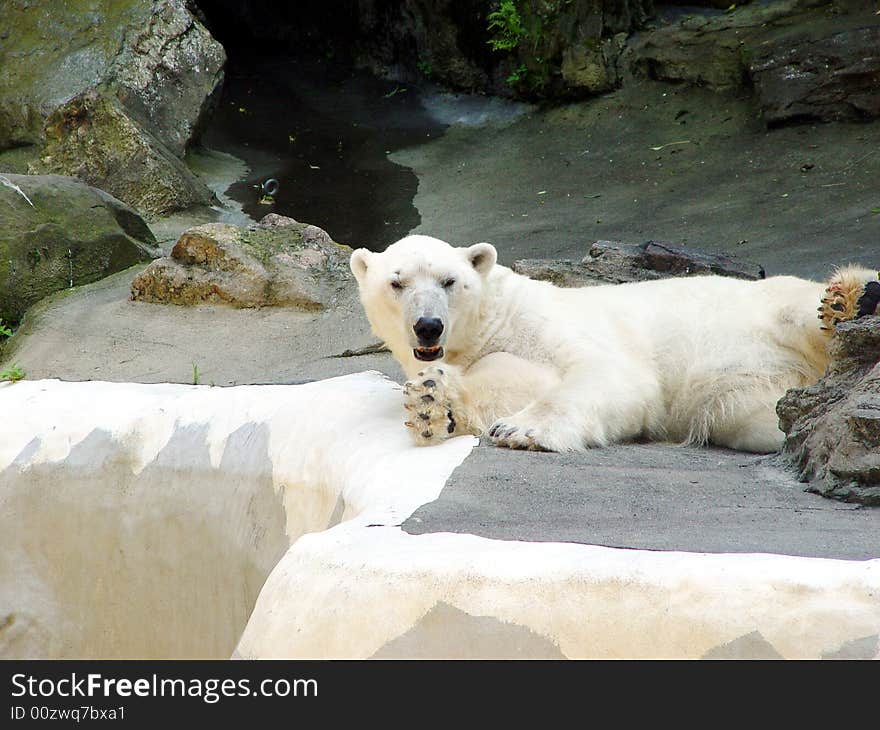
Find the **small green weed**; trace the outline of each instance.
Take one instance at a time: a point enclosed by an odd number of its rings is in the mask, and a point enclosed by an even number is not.
[[[519,84],[524,82],[527,74],[527,67],[523,64],[522,64],[515,69],[514,69],[510,75],[506,78],[506,82],[511,86]]]
[[[0,372],[0,381],[7,380],[14,383],[25,378],[25,371],[19,366],[14,364],[2,372]]]

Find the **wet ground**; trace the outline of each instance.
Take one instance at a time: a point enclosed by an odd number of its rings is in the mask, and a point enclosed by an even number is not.
[[[768,275],[784,273],[822,279],[835,265],[852,261],[880,269],[880,121],[865,123],[802,124],[767,131],[748,93],[724,94],[701,89],[646,81],[596,99],[525,115],[511,124],[480,128],[452,127],[439,141],[393,154],[393,160],[412,167],[420,182],[415,202],[422,219],[417,230],[463,245],[484,239],[495,244],[505,265],[519,258],[583,258],[593,240],[614,240],[632,243],[657,240],[727,255],[764,266]]]
[[[323,227],[338,241],[379,250],[411,231],[434,235],[460,245],[486,240],[495,244],[505,265],[519,258],[581,258],[594,240],[617,240],[630,243],[658,240],[727,255],[764,266],[767,271],[823,279],[835,265],[852,261],[880,268],[880,123],[806,123],[767,131],[748,91],[725,93],[655,82],[630,82],[622,90],[583,102],[541,109],[499,99],[443,93],[437,89],[394,84],[327,64],[274,61],[231,73],[219,112],[205,136],[206,146],[243,159],[250,171],[225,191],[253,219],[272,211]],[[280,185],[274,199],[265,199],[260,184],[273,177]]]

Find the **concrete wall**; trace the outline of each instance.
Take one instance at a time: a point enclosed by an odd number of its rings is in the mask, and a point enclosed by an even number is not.
[[[506,541],[452,533],[407,534],[399,526],[420,506],[436,499],[453,470],[466,458],[477,441],[465,436],[431,448],[414,448],[402,424],[400,387],[373,372],[297,386],[212,387],[39,381],[0,385],[0,657],[132,657],[356,658],[437,657],[612,658],[616,657],[867,658],[880,656],[880,560],[849,561],[762,554],[712,554],[627,550],[569,543]]]
[[[0,385],[0,405],[4,418],[0,440],[0,657],[228,657],[233,650],[267,575],[292,542],[306,532],[323,530],[359,510],[365,486],[352,477],[383,469],[383,454],[409,449],[394,406],[387,401],[393,385],[374,373],[296,387],[254,386],[232,388],[39,381]]]

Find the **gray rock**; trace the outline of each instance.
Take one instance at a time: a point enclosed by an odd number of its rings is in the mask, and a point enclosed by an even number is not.
[[[181,157],[190,143],[197,137],[216,101],[223,82],[226,57],[224,49],[189,11],[183,0],[161,0],[152,4],[152,11],[145,25],[130,29],[112,70],[117,95],[124,107],[175,155]]]
[[[591,93],[600,93],[616,88],[621,83],[622,77],[620,61],[626,46],[627,33],[621,33],[594,43],[573,43],[563,52],[560,72],[563,80],[568,87]]]
[[[799,29],[797,35],[783,34],[760,45],[750,60],[748,69],[766,122],[771,125],[794,120],[813,119],[826,121],[880,117],[880,17],[872,13],[849,21],[858,23],[857,27],[844,29],[834,32],[832,28],[811,32],[812,28]]]
[[[66,0],[9,0],[3,3],[3,28],[0,43],[0,148],[42,142],[44,120],[78,94],[99,87],[106,93],[118,96],[128,114],[137,119],[176,156],[180,156],[199,128],[222,81],[225,52],[188,10],[184,0],[123,0],[111,3],[101,0],[80,0],[74,13]]]
[[[598,277],[587,269],[581,262],[568,259],[543,260],[539,259],[522,259],[514,262],[511,267],[515,272],[536,280],[547,281],[557,286],[568,288],[575,288],[600,284],[609,282]]]
[[[136,212],[104,192],[67,177],[0,174],[0,207],[3,223],[0,227],[0,317],[6,322],[17,322],[28,307],[49,294],[74,286],[91,282],[158,255],[153,234]]]
[[[132,300],[182,305],[227,304],[236,307],[289,306],[310,310],[319,310],[352,300],[357,292],[347,264],[352,249],[336,243],[321,229],[270,213],[260,224],[245,229],[222,223],[205,224],[186,230],[172,249],[171,256],[155,261],[132,282]]]
[[[780,427],[786,435],[780,459],[796,471],[801,480],[808,483],[807,490],[832,498],[872,505],[880,505],[880,316],[869,316],[837,325],[831,343],[831,364],[823,379],[810,387],[789,390],[777,405]]]
[[[741,54],[742,38],[737,31],[719,19],[699,17],[688,18],[677,23],[649,29],[636,35],[628,42],[627,57],[630,70],[634,75],[662,81],[683,82],[720,90],[740,87],[747,77]]]
[[[671,277],[712,274],[752,280],[762,279],[765,275],[763,268],[757,265],[738,261],[722,255],[710,254],[653,240],[639,245],[629,245],[606,241],[598,241],[593,244],[582,263],[589,271],[608,280],[637,281]]]
[[[839,0],[833,4],[820,0],[783,0],[779,2],[751,5],[722,15],[697,13],[656,25],[632,37],[628,42],[625,57],[628,70],[635,75],[664,81],[683,82],[719,89],[753,88],[767,125],[806,119],[829,120],[880,117],[880,19],[875,8],[857,0]]]
[[[586,286],[601,283],[619,283],[650,280],[670,277],[712,274],[754,280],[764,278],[765,273],[762,267],[744,262],[739,262],[724,256],[704,253],[683,247],[652,241],[637,245],[606,241],[598,241],[592,244],[586,257],[577,263],[569,260],[519,260],[512,265],[513,270],[531,278],[550,281],[559,286],[570,287]]]
[[[492,51],[490,41],[495,34],[487,29],[489,15],[498,5],[479,0],[429,2],[409,0],[397,3],[378,3],[371,0],[357,2],[357,24],[360,38],[358,51],[361,63],[382,75],[406,81],[416,81],[415,69],[442,83],[458,89],[506,95],[545,96],[595,93],[612,88],[619,83],[616,61],[626,35],[643,22],[652,10],[652,0],[619,0],[613,3],[600,3],[593,0],[573,0],[563,3],[551,3],[529,0],[515,3],[523,33],[511,48]]]
[[[94,91],[88,91],[75,97],[55,110],[45,124],[45,144],[41,158],[29,165],[28,169],[31,174],[53,173],[74,176],[87,183],[104,190],[143,213],[160,215],[198,205],[206,205],[212,202],[213,196],[206,186],[159,140],[132,119],[116,99]]]

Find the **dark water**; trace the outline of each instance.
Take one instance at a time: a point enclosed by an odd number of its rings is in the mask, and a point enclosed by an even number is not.
[[[412,170],[389,161],[388,152],[430,141],[441,134],[445,127],[429,117],[420,105],[415,88],[378,79],[366,73],[347,71],[325,63],[272,60],[229,71],[220,106],[203,137],[206,146],[235,155],[245,161],[251,170],[246,180],[235,183],[226,194],[243,205],[244,211],[256,220],[272,211],[325,229],[338,242],[379,251],[417,226],[421,218],[412,203],[419,182]],[[271,177],[280,183],[272,205],[260,204],[263,194],[258,185]]]

